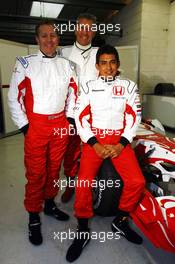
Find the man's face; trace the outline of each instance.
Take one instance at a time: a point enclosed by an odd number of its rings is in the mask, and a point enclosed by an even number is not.
[[[75,32],[76,40],[80,45],[85,46],[91,43],[93,38],[95,35],[95,31],[92,31],[91,29],[93,22],[94,21],[84,18],[80,18],[82,19],[79,19],[77,26],[77,28]]]
[[[99,72],[99,76],[102,76],[106,78],[111,78],[116,77],[119,66],[119,61],[118,63],[114,54],[107,54],[105,53],[101,55],[99,59],[99,64],[96,64],[96,67]]]
[[[57,47],[59,43],[59,38],[57,34],[54,30],[54,27],[51,25],[41,25],[39,28],[39,33],[37,37],[36,38],[37,44],[39,45],[40,49],[45,55],[49,56],[53,56],[55,53]]]

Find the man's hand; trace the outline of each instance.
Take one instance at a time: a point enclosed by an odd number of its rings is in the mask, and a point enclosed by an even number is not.
[[[108,151],[109,149],[110,155],[109,154],[110,158],[114,158],[120,155],[120,154],[124,147],[121,143],[116,144],[118,145],[104,145],[104,146]]]
[[[110,155],[110,150],[108,149],[103,145],[99,143],[95,143],[93,146],[94,149],[97,154],[100,158],[105,159],[109,157]]]

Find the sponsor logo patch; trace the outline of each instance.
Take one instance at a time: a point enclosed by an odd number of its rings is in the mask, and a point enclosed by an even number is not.
[[[113,89],[113,94],[116,96],[123,96],[125,92],[125,88],[122,86],[114,86]]]

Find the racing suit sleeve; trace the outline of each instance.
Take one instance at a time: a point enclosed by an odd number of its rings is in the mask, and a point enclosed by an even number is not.
[[[123,133],[122,133],[120,142],[122,145],[122,142],[124,146],[128,144],[126,143],[131,143],[136,134],[137,128],[141,121],[141,106],[139,92],[136,84],[132,85],[133,86],[129,87],[128,96],[126,103],[125,116],[124,115],[125,121],[125,127]]]
[[[20,129],[29,123],[28,122],[27,116],[25,110],[24,102],[25,90],[25,70],[19,60],[17,60],[14,68],[10,84],[10,86],[8,94],[8,103],[11,114],[11,117],[14,122],[18,127]]]
[[[81,89],[81,94],[78,98],[76,103],[75,114],[75,120],[78,133],[80,136],[81,140],[85,143],[89,143],[89,139],[90,140],[96,138],[91,129],[91,113],[90,106],[89,93],[87,94],[82,90]]]
[[[75,67],[76,69],[76,64],[71,61],[69,61],[68,64],[69,69],[68,72],[69,83],[68,88],[68,92],[65,107],[65,111],[68,122],[76,129],[75,123],[75,119],[74,114],[76,101],[78,96],[78,79],[77,77]]]
[[[69,118],[73,118],[74,120],[74,111],[77,98],[78,91],[78,87],[73,77],[72,78],[71,76],[70,81],[68,89],[68,93],[66,101],[66,108],[65,106],[66,113],[66,117]]]

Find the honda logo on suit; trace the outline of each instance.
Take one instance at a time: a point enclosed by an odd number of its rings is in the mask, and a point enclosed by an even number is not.
[[[122,86],[114,86],[113,89],[113,94],[117,96],[123,96],[125,91],[125,88]]]

